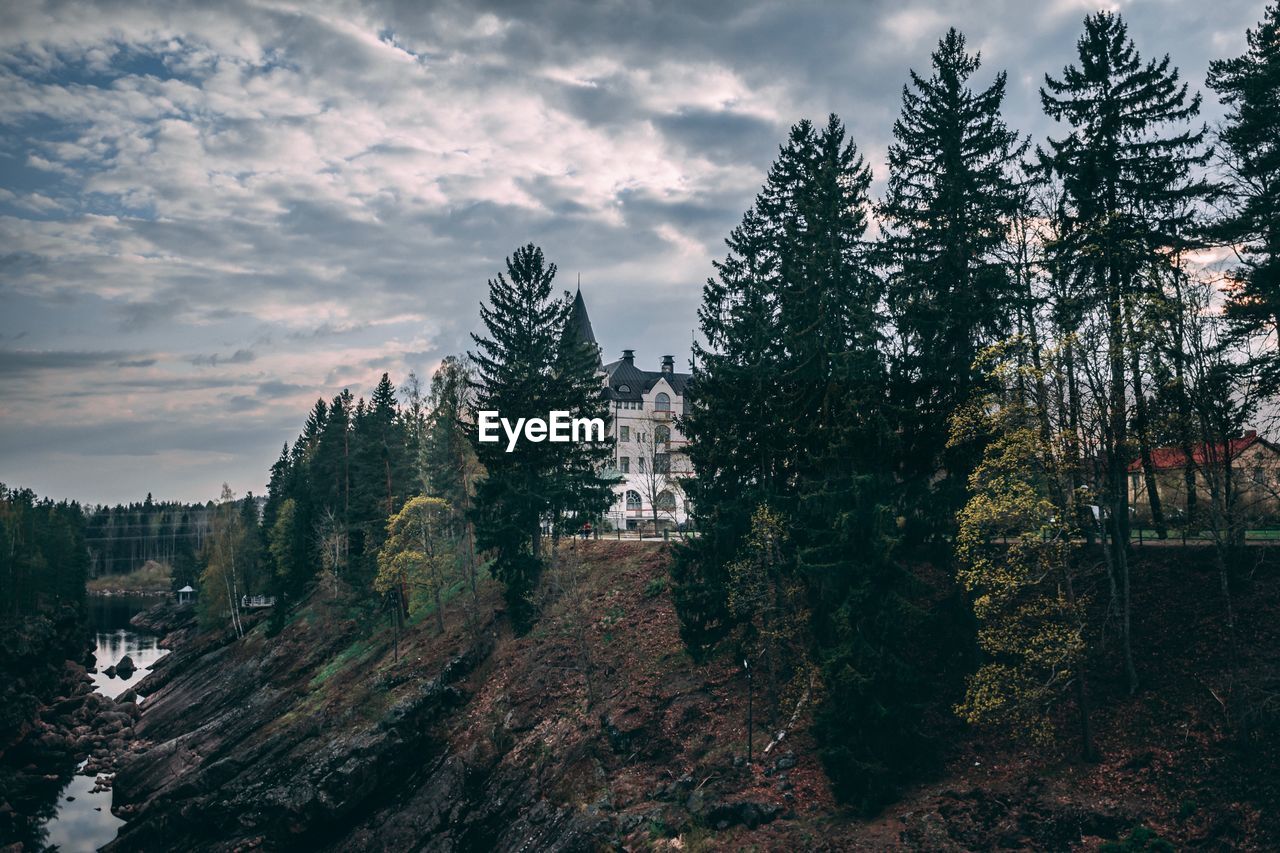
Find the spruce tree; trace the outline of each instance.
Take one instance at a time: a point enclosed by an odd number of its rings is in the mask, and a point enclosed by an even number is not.
[[[1095,403],[1101,412],[1103,491],[1111,542],[1110,562],[1120,590],[1122,647],[1131,690],[1138,686],[1130,642],[1130,605],[1128,560],[1129,516],[1127,465],[1139,455],[1147,472],[1152,470],[1142,378],[1134,337],[1144,299],[1150,295],[1153,268],[1162,268],[1170,251],[1185,247],[1194,227],[1193,203],[1209,194],[1209,185],[1191,173],[1207,159],[1201,148],[1204,132],[1187,126],[1200,110],[1200,96],[1190,96],[1168,56],[1144,63],[1119,15],[1101,11],[1085,18],[1085,31],[1077,43],[1079,64],[1064,68],[1060,79],[1047,75],[1040,97],[1049,117],[1069,124],[1070,132],[1039,151],[1042,168],[1062,181],[1063,200],[1058,210],[1059,241],[1052,247],[1058,263],[1077,281],[1084,315],[1094,314],[1105,348],[1102,382]],[[1131,434],[1129,383],[1135,387],[1137,431]],[[1133,439],[1141,445],[1134,454]]]
[[[688,391],[688,412],[680,419],[695,477],[686,487],[699,536],[677,550],[672,568],[674,600],[679,613],[681,636],[695,657],[704,654],[733,627],[728,608],[726,567],[736,559],[756,508],[769,505],[785,479],[775,423],[779,406],[780,372],[776,303],[778,238],[776,224],[765,217],[760,196],[726,241],[729,251],[725,259],[714,264],[717,275],[706,282],[698,315],[706,345],[694,344],[694,380]],[[807,124],[792,131],[793,140],[812,132]]]
[[[395,387],[384,372],[366,405],[363,400],[358,404],[351,431],[352,456],[350,525],[359,532],[361,561],[360,580],[362,584],[369,584],[378,571],[377,554],[385,535],[388,521],[404,500],[406,475],[405,436],[397,405]]]
[[[1226,214],[1210,228],[1210,235],[1224,244],[1238,246],[1239,264],[1231,273],[1235,286],[1228,291],[1227,315],[1241,335],[1280,335],[1280,4],[1267,7],[1262,21],[1247,33],[1247,50],[1240,56],[1210,63],[1208,82],[1228,108],[1228,116],[1219,135],[1227,193]],[[1280,385],[1280,357],[1273,346],[1260,360],[1273,390]]]
[[[972,363],[982,347],[1007,335],[1014,314],[1009,305],[1017,290],[999,251],[1007,242],[1011,221],[1024,199],[1014,172],[1028,144],[1006,125],[999,114],[1005,96],[1006,74],[1000,71],[988,87],[976,90],[969,83],[980,66],[980,56],[966,52],[964,35],[950,28],[931,57],[932,73],[927,78],[912,71],[902,94],[902,113],[893,126],[895,142],[890,145],[888,193],[878,209],[887,229],[880,249],[888,275],[886,298],[894,331],[892,374],[893,419],[901,432],[899,474],[906,487],[904,498],[913,536],[952,531],[954,515],[964,500],[965,483],[981,449],[947,444],[948,416],[974,394],[979,382]]]
[[[794,126],[755,204],[729,238],[730,253],[706,286],[700,316],[708,347],[698,349],[690,412],[682,421],[695,471],[694,510],[701,537],[678,552],[673,574],[682,633],[692,652],[703,655],[738,624],[754,619],[739,593],[741,568],[752,563],[752,516],[786,519],[789,546],[770,565],[778,589],[804,585],[811,661],[780,673],[773,658],[765,663],[772,682],[820,672],[817,726],[823,758],[840,798],[872,810],[915,768],[918,691],[905,651],[913,613],[904,596],[909,581],[891,558],[891,436],[885,418],[885,367],[879,350],[883,321],[877,310],[883,295],[865,244],[870,173],[834,115],[821,130],[805,120]]]
[[[477,349],[469,355],[476,365],[476,411],[493,411],[513,423],[519,418],[547,418],[550,411],[568,410],[572,417],[608,417],[594,373],[595,358],[588,359],[585,346],[563,340],[572,301],[552,296],[556,265],[547,263],[541,249],[531,244],[518,248],[506,261],[506,272],[489,281],[489,304],[480,306],[485,335],[472,335]],[[526,630],[534,615],[531,598],[542,567],[541,525],[579,513],[591,516],[607,506],[610,488],[600,478],[594,460],[601,462],[609,455],[608,445],[520,441],[508,452],[506,442],[476,443],[476,453],[486,472],[477,487],[475,517],[478,549],[494,551],[493,574],[504,583],[513,623]]]
[[[878,313],[883,290],[872,268],[865,236],[868,218],[870,173],[834,115],[795,170],[800,179],[779,212],[785,249],[780,261],[779,319],[783,369],[781,427],[789,443],[796,569],[808,587],[815,652],[825,693],[814,720],[822,756],[837,796],[867,812],[877,810],[918,767],[923,751],[918,729],[921,688],[906,655],[918,617],[906,596],[911,581],[892,557],[893,442],[886,414],[886,372],[881,350],[883,319]]]

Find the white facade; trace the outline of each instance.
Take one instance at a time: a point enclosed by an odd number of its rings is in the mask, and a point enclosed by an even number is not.
[[[675,374],[668,359],[661,370],[652,372],[636,370],[629,350],[623,360],[606,366],[603,377],[612,417],[610,428],[615,441],[614,464],[608,474],[620,479],[613,489],[615,500],[608,513],[609,522],[616,528],[652,530],[656,521],[658,529],[685,524],[688,514],[682,480],[693,472],[684,450],[688,443],[679,428],[678,416],[684,409],[683,391],[688,380],[688,374]]]
[[[678,418],[685,410],[685,394],[692,374],[674,372],[674,356],[663,356],[656,371],[646,371],[635,366],[634,350],[623,350],[622,359],[606,364],[600,359],[597,372],[602,384],[602,395],[609,405],[611,418],[609,428],[615,441],[614,458],[603,474],[617,482],[613,487],[614,501],[605,517],[614,528],[655,530],[683,525],[689,516],[683,482],[693,471],[685,451],[687,441],[679,429]],[[565,333],[594,346],[598,356],[600,351],[580,289],[574,298]]]

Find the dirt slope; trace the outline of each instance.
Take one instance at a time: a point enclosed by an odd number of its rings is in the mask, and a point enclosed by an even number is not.
[[[1239,597],[1238,665],[1228,673],[1216,581],[1202,555],[1163,552],[1138,566],[1139,649],[1148,649],[1144,691],[1130,699],[1105,665],[1096,675],[1097,725],[1105,760],[1091,766],[1071,759],[1071,744],[1040,754],[965,730],[939,716],[940,735],[949,742],[943,775],[923,783],[874,821],[855,820],[835,807],[804,722],[765,761],[746,766],[746,685],[734,660],[694,664],[682,649],[666,580],[667,550],[651,543],[577,542],[548,579],[542,621],[524,638],[510,635],[495,588],[486,588],[478,604],[479,626],[466,626],[466,593],[447,604],[447,632],[436,637],[433,618],[422,618],[402,636],[396,661],[385,618],[359,610],[345,594],[318,590],[274,639],[260,623],[242,640],[189,633],[144,685],[139,750],[126,759],[115,783],[116,811],[131,820],[111,849],[545,850],[648,849],[1090,849],[1145,824],[1181,847],[1264,849],[1277,847],[1275,741],[1264,730],[1248,740],[1225,710],[1245,707],[1239,692],[1276,686],[1278,576],[1273,566],[1259,567]]]

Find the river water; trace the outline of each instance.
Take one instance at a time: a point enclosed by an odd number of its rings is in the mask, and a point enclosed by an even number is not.
[[[104,596],[90,595],[89,607],[96,638],[96,673],[91,674],[97,691],[111,698],[119,696],[142,679],[154,663],[168,651],[158,646],[156,637],[136,631],[128,624],[133,615],[158,603],[155,597],[128,595]],[[56,811],[44,826],[44,844],[63,853],[91,853],[114,839],[123,821],[110,813],[111,790],[91,793],[96,778],[79,774],[79,766],[58,794]],[[110,677],[104,673],[107,668],[118,663],[126,655],[130,656],[137,668],[130,678]]]

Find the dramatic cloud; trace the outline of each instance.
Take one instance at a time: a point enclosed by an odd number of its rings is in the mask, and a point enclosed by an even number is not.
[[[366,395],[382,370],[401,382],[411,369],[426,377],[443,356],[466,349],[486,281],[515,246],[534,240],[559,264],[566,289],[580,273],[597,332],[609,352],[630,346],[654,364],[664,352],[685,358],[701,286],[728,232],[749,203],[790,123],[839,112],[882,181],[885,150],[908,67],[922,68],[946,26],[959,26],[984,56],[982,79],[1010,70],[1009,121],[1040,138],[1050,129],[1037,108],[1040,80],[1070,60],[1082,16],[1105,3],[1057,0],[1031,10],[1021,2],[802,4],[775,2],[646,3],[264,3],[9,3],[0,32],[0,460],[0,481],[90,500],[124,500],[147,492],[186,499],[216,496],[220,482],[260,491],[272,457],[296,431],[311,401],[346,387]],[[1168,52],[1196,87],[1210,58],[1238,52],[1262,5],[1234,0],[1215,4],[1211,25],[1190,1],[1119,4],[1146,55]]]

